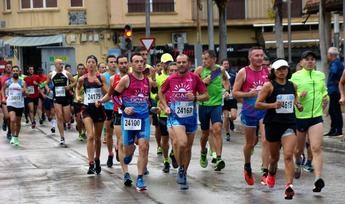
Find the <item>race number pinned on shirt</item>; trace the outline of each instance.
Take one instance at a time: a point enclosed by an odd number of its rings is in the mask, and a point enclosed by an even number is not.
[[[141,119],[129,118],[124,118],[124,130],[141,130],[142,122],[142,120]]]
[[[18,91],[14,91],[10,93],[8,97],[8,101],[6,102],[11,103],[15,103],[13,104],[17,103],[20,103],[23,99],[22,92]]]
[[[35,91],[34,90],[34,86],[28,86],[27,89],[27,93],[31,95],[32,93],[33,95]]]
[[[87,104],[96,103],[96,101],[101,99],[102,95],[102,91],[101,88],[89,88],[85,90],[84,97],[84,104],[89,105]]]
[[[193,116],[194,107],[194,103],[192,102],[176,102],[176,115],[180,118],[184,118]]]
[[[66,95],[65,87],[63,86],[59,86],[55,87],[55,96],[58,97],[65,97]]]
[[[278,96],[277,94],[276,101],[277,101],[282,103],[282,107],[278,109],[276,109],[276,113],[293,113],[293,111],[294,105],[293,107],[294,102],[294,98],[295,98],[293,94],[279,94]]]

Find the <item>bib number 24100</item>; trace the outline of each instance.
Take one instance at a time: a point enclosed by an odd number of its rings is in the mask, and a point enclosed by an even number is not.
[[[140,119],[128,118],[124,118],[124,130],[141,130],[142,122],[142,120]]]

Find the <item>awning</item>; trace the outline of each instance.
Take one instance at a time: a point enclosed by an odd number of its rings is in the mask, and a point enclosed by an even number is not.
[[[5,44],[9,44],[10,46],[23,47],[27,47],[38,46],[54,44],[59,43],[63,43],[64,39],[64,36],[62,35],[57,35],[53,36],[49,36],[31,37],[14,37],[11,39],[5,42]]]
[[[328,11],[342,11],[342,8],[343,0],[326,0],[325,3],[325,10]],[[305,5],[304,9],[306,10],[306,13],[310,14],[314,14],[318,12],[319,10],[319,8],[320,0],[308,0]]]

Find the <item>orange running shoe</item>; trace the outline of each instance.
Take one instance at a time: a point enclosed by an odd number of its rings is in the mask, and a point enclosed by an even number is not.
[[[248,185],[254,185],[254,179],[252,175],[251,169],[247,170],[249,169],[244,169],[244,173],[245,181],[246,181]]]
[[[273,188],[275,184],[275,176],[273,176],[269,174],[268,175],[266,181],[267,184],[269,188]]]

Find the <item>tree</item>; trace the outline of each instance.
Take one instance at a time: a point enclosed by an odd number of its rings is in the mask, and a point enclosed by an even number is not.
[[[227,58],[227,4],[228,0],[214,0],[218,8],[219,12],[219,55],[218,60],[220,63],[220,60]]]
[[[277,58],[285,58],[284,50],[283,33],[283,24],[282,26],[283,18],[283,11],[282,13],[283,1],[281,0],[275,0],[274,2],[273,9],[275,16],[275,27],[276,45],[276,52]]]

